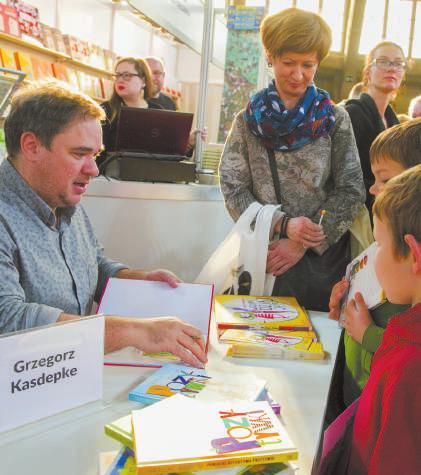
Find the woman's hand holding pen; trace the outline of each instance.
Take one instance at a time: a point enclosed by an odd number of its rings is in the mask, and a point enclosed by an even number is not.
[[[315,223],[306,217],[298,217],[296,218],[290,218],[287,225],[286,233],[289,239],[290,239],[301,244],[303,248],[318,247],[326,238],[321,225]]]
[[[301,244],[288,239],[282,239],[272,242],[269,246],[268,251],[266,272],[277,276],[282,274],[292,267],[302,258],[306,251]]]

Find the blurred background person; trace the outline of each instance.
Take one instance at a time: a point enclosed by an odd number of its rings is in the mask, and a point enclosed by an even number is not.
[[[366,91],[361,94],[359,99],[352,99],[346,102],[345,107],[351,119],[362,167],[366,192],[366,203],[372,223],[372,212],[373,198],[369,191],[370,187],[374,184],[374,177],[370,165],[369,150],[373,141],[383,130],[399,123],[398,119],[390,104],[395,97],[404,77],[406,66],[405,56],[401,47],[394,42],[384,41],[377,44],[367,55],[363,72],[363,81]]]
[[[313,80],[319,64],[327,55],[331,45],[331,29],[319,15],[296,8],[290,8],[264,18],[261,27],[261,36],[269,67],[273,67],[274,81],[253,96],[246,109],[238,113],[226,142],[220,165],[220,183],[226,206],[232,218],[236,221],[250,204],[257,201],[263,204],[282,204],[282,215],[274,227],[281,239],[273,241],[268,250],[266,271],[277,276],[272,295],[295,296],[301,305],[311,310],[327,310],[332,285],[343,276],[350,257],[349,228],[362,208],[365,197],[363,178],[350,119],[344,109],[333,104],[327,92],[316,87]],[[321,210],[326,210],[322,226],[318,225]]]
[[[176,111],[178,108],[175,102],[171,97],[164,93],[162,91],[165,81],[165,74],[164,63],[160,58],[156,57],[146,57],[145,60],[149,66],[151,73],[153,85],[152,86],[151,101],[160,106],[156,108],[159,108]]]
[[[164,86],[166,73],[163,61],[157,57],[146,57],[145,60],[148,64],[151,72],[152,82],[152,92],[149,104],[154,105],[154,107],[175,111],[179,109],[173,99],[166,94],[162,92]],[[205,126],[203,129],[193,128],[190,133],[188,147],[186,155],[188,156],[192,156],[196,143],[198,134],[200,134],[201,140],[206,141],[207,137],[207,130]]]
[[[409,117],[413,119],[416,118],[421,117],[421,95],[415,97],[411,100],[409,105],[408,112]]]

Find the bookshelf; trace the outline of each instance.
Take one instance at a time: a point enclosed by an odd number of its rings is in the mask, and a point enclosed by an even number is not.
[[[56,75],[59,80],[66,81],[71,85],[91,96],[95,101],[101,102],[107,99],[102,95],[109,96],[106,92],[105,86],[99,84],[112,80],[112,73],[106,70],[83,62],[79,60],[74,59],[69,55],[34,43],[23,38],[19,38],[2,32],[0,32],[0,48],[6,50],[12,55],[18,52],[30,59],[29,64],[34,60],[48,63],[55,68],[65,69],[63,78]],[[35,81],[44,78],[48,78],[47,74],[46,76],[34,77]],[[90,89],[86,89],[87,81],[90,85]],[[11,70],[12,66],[8,65]],[[49,75],[53,75],[50,71]]]

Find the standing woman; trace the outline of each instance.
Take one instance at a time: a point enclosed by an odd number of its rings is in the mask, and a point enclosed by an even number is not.
[[[274,73],[274,81],[253,96],[246,109],[236,116],[222,155],[220,169],[220,182],[227,209],[235,221],[254,200],[263,204],[276,203],[282,204],[282,212],[274,230],[281,236],[268,247],[267,271],[277,276],[272,295],[295,296],[306,308],[327,311],[331,286],[343,275],[350,256],[348,229],[361,209],[365,198],[361,167],[349,117],[342,108],[334,106],[327,92],[317,88],[313,81],[318,65],[328,54],[331,43],[331,31],[325,21],[318,15],[295,8],[290,8],[265,18],[261,26],[261,36],[268,62]],[[326,210],[322,227],[318,224],[321,210]]]
[[[114,82],[114,90],[111,99],[101,104],[106,113],[106,120],[102,123],[104,151],[97,159],[97,164],[100,165],[106,159],[106,152],[115,150],[117,121],[120,110],[122,106],[145,108],[158,108],[152,103],[148,102],[151,97],[153,87],[150,69],[148,65],[144,59],[138,59],[131,57],[126,57],[119,60],[115,65]]]
[[[372,206],[375,198],[368,191],[375,181],[371,168],[369,154],[370,147],[375,138],[384,130],[399,123],[398,119],[390,105],[390,101],[394,98],[400,86],[404,76],[406,67],[405,56],[401,47],[393,42],[384,41],[377,44],[367,55],[363,72],[363,82],[366,88],[366,92],[361,94],[360,98],[347,101],[345,107],[351,119],[359,153],[366,191],[366,204],[372,221]]]

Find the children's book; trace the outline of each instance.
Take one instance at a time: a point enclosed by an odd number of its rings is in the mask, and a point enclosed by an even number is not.
[[[269,463],[282,462],[296,459],[298,454],[285,429],[266,401],[247,402],[243,401],[227,401],[206,403],[177,394],[137,411],[132,411],[132,418],[136,464],[138,475],[164,474],[232,467],[243,465],[256,465],[260,463]]]
[[[134,470],[130,467],[136,467],[133,454],[132,415],[128,414],[105,426],[105,432],[107,435],[123,444],[123,448],[120,452],[116,451],[100,454],[100,475],[112,475],[107,470],[111,469],[114,465],[121,466],[122,461],[125,460],[124,468]],[[250,471],[252,467],[246,466],[239,466],[231,468],[227,468],[195,471],[188,471],[180,472],[180,475],[240,475],[244,473],[255,473],[265,475],[274,474],[286,469],[287,464],[283,463],[276,463],[268,465],[252,466],[253,472]],[[271,404],[272,409],[272,404],[278,407],[280,413],[280,406],[272,400],[268,392],[267,397]],[[135,470],[132,472],[122,472],[118,475],[128,475],[136,472]],[[282,475],[290,473],[286,471]]]
[[[357,292],[361,293],[368,308],[372,309],[385,302],[385,295],[376,276],[374,265],[377,244],[375,241],[363,252],[349,263],[346,270],[346,278],[349,283],[348,292],[344,297],[342,309],[344,309],[349,301],[354,298]]]
[[[227,356],[243,357],[266,358],[293,359],[300,359],[317,360],[324,359],[325,355],[322,344],[317,339],[315,332],[284,332],[272,330],[226,330],[220,337],[220,342],[232,343],[227,352]]]
[[[131,419],[131,414],[127,415],[119,418],[109,423],[104,426],[104,430],[105,434],[121,443],[125,446],[129,448],[133,449],[133,439]]]
[[[110,278],[107,284],[98,309],[99,313],[106,315],[115,315],[136,318],[148,318],[168,316],[175,316],[196,327],[201,331],[207,347],[213,295],[213,285],[180,283],[175,289],[165,283],[140,280]],[[159,367],[168,362],[179,362],[178,358],[169,353],[161,353],[145,354],[132,347],[104,355],[104,363],[112,365],[145,366]]]
[[[310,331],[312,327],[309,317],[294,297],[278,297],[274,296],[268,297],[244,296],[229,295],[221,295],[215,297],[215,315],[217,322],[218,329],[241,329],[245,330],[258,328],[263,329],[274,329],[288,331],[295,330]]]
[[[252,374],[244,374],[238,373],[234,374],[222,373],[215,371],[208,371],[179,364],[167,364],[156,371],[138,386],[129,392],[129,399],[148,405],[177,394],[203,401],[211,402],[215,400],[238,400],[249,401],[266,399],[266,382]]]
[[[136,467],[134,457],[134,451],[124,446],[118,451],[100,453],[99,466],[99,475],[136,475]]]

